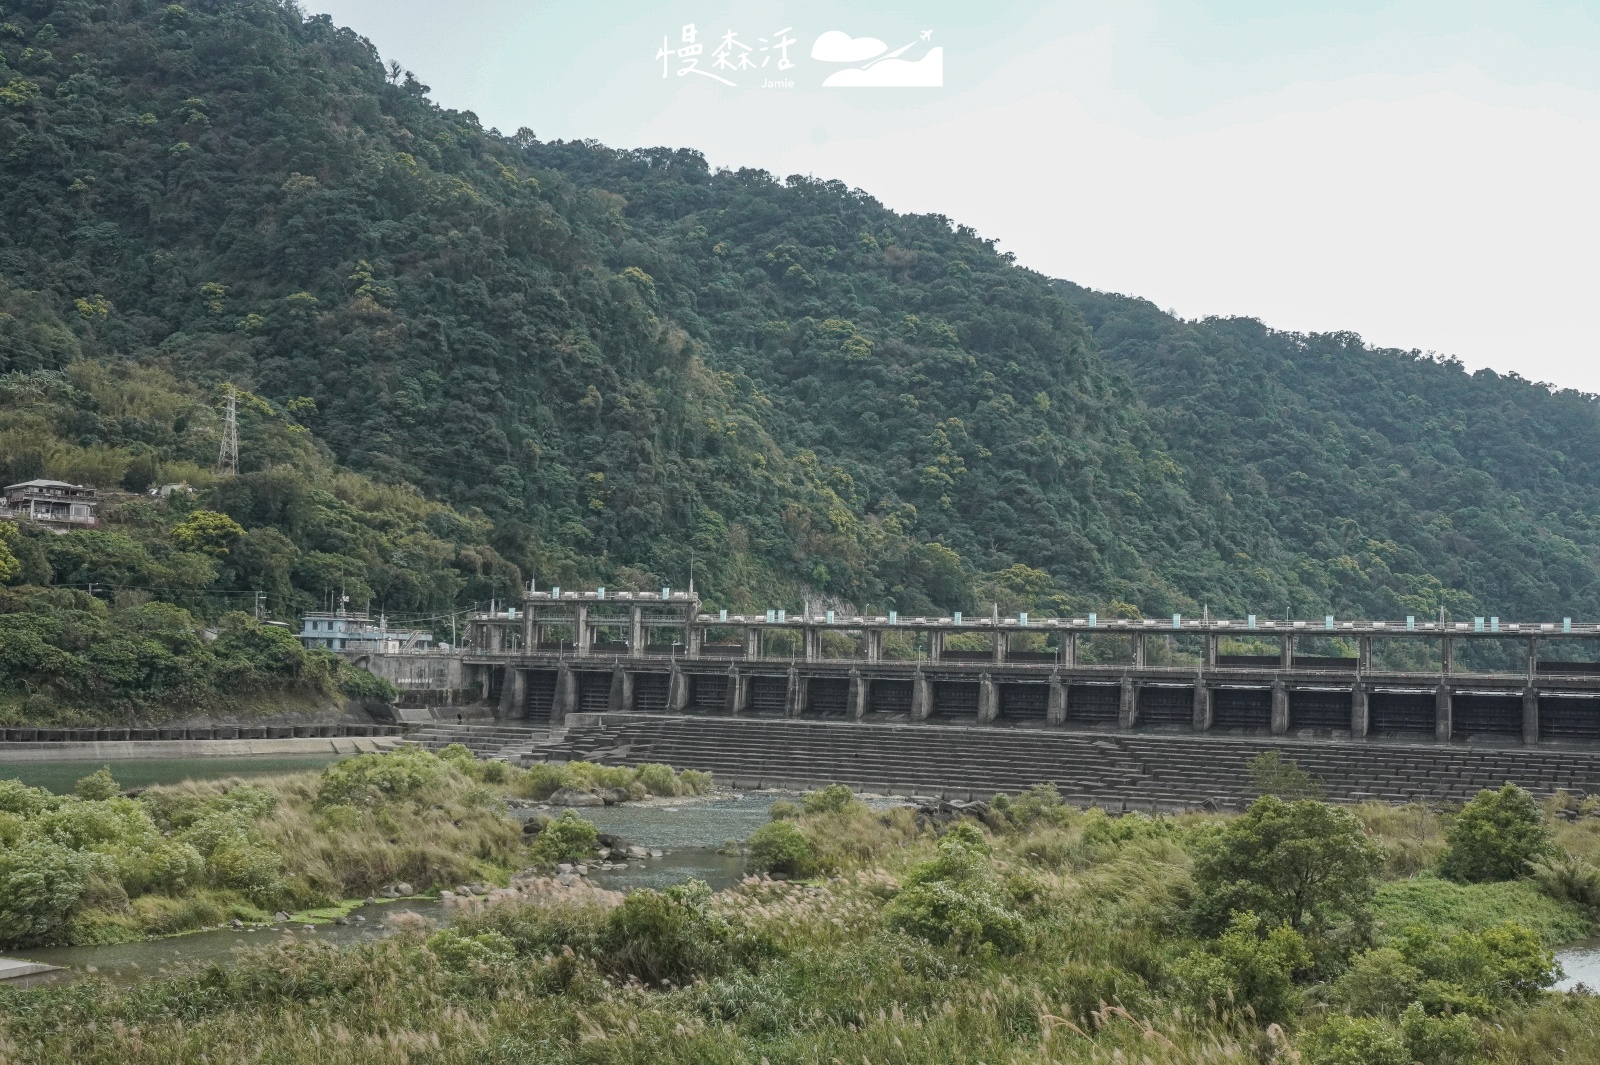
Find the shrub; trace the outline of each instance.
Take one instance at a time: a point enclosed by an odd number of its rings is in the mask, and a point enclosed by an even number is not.
[[[426,946],[445,967],[459,971],[466,971],[475,966],[509,965],[516,960],[516,947],[509,938],[497,931],[487,930],[473,934],[466,934],[456,929],[448,928],[435,932],[426,939]]]
[[[802,812],[798,805],[788,800],[777,800],[769,807],[769,818],[774,821],[783,820],[793,820],[799,818]]]
[[[1192,913],[1199,931],[1215,934],[1229,925],[1233,912],[1254,912],[1270,925],[1286,923],[1296,930],[1322,934],[1341,921],[1364,921],[1374,890],[1374,876],[1383,864],[1382,850],[1368,838],[1360,822],[1347,811],[1315,801],[1286,802],[1266,795],[1199,848],[1194,872],[1198,895]]]
[[[442,761],[448,762],[459,767],[471,767],[477,762],[476,757],[470,749],[461,743],[451,743],[437,752],[435,756]]]
[[[714,783],[713,773],[693,770],[684,770],[679,775],[679,781],[685,795],[701,795],[710,791]]]
[[[849,787],[843,784],[835,783],[819,790],[806,793],[802,799],[802,805],[805,813],[811,814],[836,813],[847,809],[858,801]]]
[[[59,806],[62,800],[45,789],[32,787],[23,784],[18,779],[0,779],[0,812],[9,812],[25,818],[31,818],[44,811]]]
[[[680,793],[677,774],[670,766],[656,763],[645,763],[636,767],[636,778],[650,794],[660,797],[674,797]]]
[[[108,800],[120,794],[120,788],[111,773],[109,766],[105,766],[92,774],[79,779],[74,786],[74,795],[84,800]]]
[[[747,839],[748,855],[747,860],[751,868],[758,871],[776,872],[791,876],[804,875],[809,867],[813,849],[804,834],[790,819],[772,821],[760,827]]]
[[[1063,802],[1053,782],[1036,786],[1008,801],[1005,813],[1010,825],[1019,829],[1026,829],[1041,824],[1064,826],[1070,821],[1071,811]]]
[[[732,926],[709,908],[712,894],[705,882],[691,880],[659,892],[647,889],[631,892],[621,905],[609,914],[599,936],[598,959],[602,968],[614,975],[638,979],[647,984],[685,984],[697,977],[713,977],[726,973],[748,957],[753,943],[738,943]]]
[[[384,703],[392,703],[398,698],[399,692],[396,686],[390,681],[359,667],[349,665],[341,661],[338,670],[339,691],[348,698],[380,701]]]
[[[1463,931],[1447,935],[1422,927],[1411,927],[1395,940],[1396,949],[1425,977],[1417,997],[1430,1014],[1448,1011],[1486,1014],[1493,1008],[1532,1001],[1540,991],[1554,983],[1559,971],[1553,952],[1534,932],[1515,922],[1505,922],[1479,932]]]
[[[1556,900],[1574,903],[1593,915],[1600,912],[1600,869],[1572,854],[1535,861],[1530,866],[1534,880],[1545,894]]]
[[[1476,882],[1514,879],[1527,875],[1532,862],[1550,856],[1554,851],[1553,837],[1543,822],[1540,807],[1526,791],[1509,782],[1497,791],[1483,790],[1466,805],[1447,830],[1447,849],[1441,863],[1441,872],[1452,880]]]
[[[1300,1045],[1306,1065],[1411,1065],[1412,1059],[1403,1034],[1390,1024],[1377,1019],[1334,1016],[1305,1036]]]
[[[123,856],[117,866],[122,888],[130,895],[152,892],[179,894],[198,885],[205,879],[206,860],[192,845],[168,838],[151,848],[138,848]]]
[[[230,839],[218,846],[206,860],[207,872],[215,885],[240,891],[256,905],[264,909],[269,909],[279,904],[285,893],[285,886],[279,874],[281,859],[277,853],[268,848],[254,845],[244,840]]]
[[[47,940],[64,927],[71,918],[85,889],[91,872],[104,863],[104,859],[46,839],[32,839],[17,847],[0,850],[0,939],[11,944]]]
[[[1294,976],[1311,965],[1311,956],[1303,937],[1286,923],[1265,929],[1261,918],[1251,912],[1234,913],[1226,932],[1204,950],[1191,952],[1176,963],[1175,971],[1193,1008],[1221,1014],[1237,1007],[1248,1007],[1260,1024],[1287,1020],[1299,1004],[1299,996],[1294,986]]]
[[[1422,979],[1422,972],[1409,963],[1400,951],[1388,946],[1367,951],[1355,957],[1349,968],[1333,985],[1333,998],[1353,1014],[1394,1018],[1415,998]]]
[[[376,805],[415,794],[439,782],[447,771],[447,764],[422,748],[403,747],[391,752],[359,756],[336,762],[323,771],[315,805],[319,807],[337,804],[352,805]]]
[[[1250,762],[1249,771],[1252,784],[1261,795],[1273,795],[1285,800],[1322,799],[1325,790],[1321,781],[1304,770],[1292,759],[1284,758],[1280,750],[1268,750],[1260,753]]]
[[[528,768],[518,779],[513,790],[521,797],[540,800],[545,799],[565,785],[562,767],[545,763],[536,763]]]
[[[598,835],[594,825],[578,816],[573,810],[567,809],[560,818],[551,821],[536,837],[530,848],[530,855],[536,863],[551,865],[564,862],[576,862],[592,857],[597,847]]]
[[[1477,1060],[1480,1042],[1475,1023],[1471,1017],[1463,1014],[1444,1016],[1430,1016],[1420,1004],[1413,1003],[1401,1014],[1400,1023],[1411,1060],[1422,1065],[1466,1065]]]
[[[961,822],[951,828],[940,841],[936,857],[913,868],[904,887],[884,910],[890,926],[936,943],[952,944],[965,953],[984,949],[1011,954],[1024,946],[1025,926],[1021,916],[1008,907],[1009,900],[990,861],[988,844],[981,830],[969,822]]]

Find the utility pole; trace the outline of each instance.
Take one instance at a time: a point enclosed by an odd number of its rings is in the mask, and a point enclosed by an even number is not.
[[[260,591],[254,592],[255,606],[254,612],[257,621],[262,620],[263,612],[263,603],[264,593]]]
[[[237,392],[231,382],[227,387],[224,423],[216,469],[216,473],[236,475],[238,471],[239,450],[237,424]]]

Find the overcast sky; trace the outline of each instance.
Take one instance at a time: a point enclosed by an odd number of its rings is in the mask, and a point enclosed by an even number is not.
[[[1600,393],[1600,347],[1591,318],[1600,264],[1600,4],[1246,2],[928,2],[544,0],[303,0],[366,36],[432,87],[435,99],[509,133],[525,125],[543,139],[592,138],[617,147],[680,145],[702,150],[713,164],[842,179],[898,210],[942,213],[997,240],[1025,265],[1096,288],[1143,296],[1183,316],[1249,315],[1282,329],[1356,331],[1373,344],[1451,353],[1467,363]],[[840,69],[927,72],[942,64],[941,87],[822,87]],[[811,57],[816,38],[832,30],[849,36],[860,57],[853,65]]]

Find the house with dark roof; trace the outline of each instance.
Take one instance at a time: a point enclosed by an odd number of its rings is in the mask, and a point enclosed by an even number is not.
[[[0,519],[34,522],[58,532],[64,532],[76,529],[92,529],[98,526],[96,514],[96,490],[65,482],[45,479],[35,479],[5,487],[0,504]]]

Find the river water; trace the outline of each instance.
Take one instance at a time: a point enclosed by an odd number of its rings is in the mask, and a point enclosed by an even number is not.
[[[735,884],[745,874],[741,856],[716,852],[727,841],[743,840],[767,821],[770,804],[783,796],[777,792],[721,795],[679,803],[655,801],[576,811],[599,829],[663,852],[663,856],[610,871],[594,870],[590,876],[597,885],[617,890],[666,887],[696,877],[718,890]],[[362,906],[350,914],[367,920],[340,927],[331,923],[252,930],[219,930],[119,945],[25,949],[8,952],[8,956],[63,966],[68,972],[47,977],[54,980],[94,971],[116,981],[136,981],[183,964],[222,958],[238,949],[291,939],[351,944],[389,934],[386,917],[406,909],[439,923],[448,923],[450,913],[432,900],[406,900]],[[114,776],[124,787],[313,770],[335,761],[334,755],[122,760],[109,763]],[[77,779],[99,768],[99,763],[74,762],[0,763],[0,779],[12,778],[59,793],[69,793]],[[1600,938],[1569,945],[1556,955],[1566,974],[1556,988],[1567,991],[1580,984],[1600,990]],[[514,819],[560,812],[549,807],[511,810]]]
[[[330,753],[306,755],[266,755],[204,758],[134,759],[96,761],[34,761],[0,762],[0,779],[19,779],[25,784],[61,794],[70,793],[76,781],[107,764],[122,788],[140,788],[155,784],[171,784],[190,779],[214,779],[300,772],[319,769],[343,756]]]
[[[768,819],[768,809],[782,794],[724,794],[678,803],[659,801],[577,810],[601,831],[618,835],[637,845],[662,851],[664,855],[611,871],[592,870],[594,884],[615,890],[664,887],[696,877],[717,890],[733,885],[745,874],[740,855],[716,853],[725,841],[745,839]],[[448,923],[450,912],[432,900],[404,900],[363,906],[351,913],[367,920],[343,926],[330,923],[254,930],[223,929],[119,945],[22,949],[6,952],[8,956],[64,967],[68,971],[25,980],[58,980],[93,971],[115,981],[134,981],[163,973],[178,965],[221,958],[238,949],[292,938],[346,944],[383,936],[389,931],[385,917],[407,909],[439,923]],[[199,779],[305,771],[334,761],[329,756],[261,758],[128,760],[110,763],[113,775],[125,787]],[[0,778],[16,777],[59,793],[70,792],[76,780],[100,767],[95,763],[0,763]],[[543,807],[510,810],[511,817],[523,820],[537,812],[559,814],[559,809]]]

